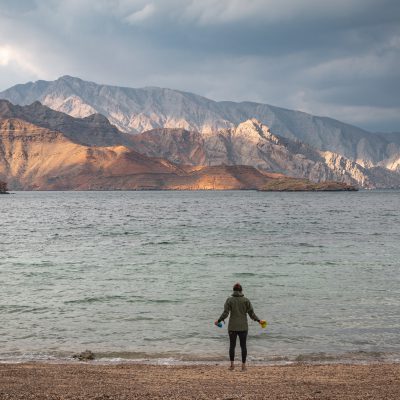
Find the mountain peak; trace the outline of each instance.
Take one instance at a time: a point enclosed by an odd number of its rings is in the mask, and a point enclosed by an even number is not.
[[[75,81],[84,82],[83,80],[77,77],[75,77],[68,75],[64,75],[60,77],[56,80],[59,81],[61,80],[66,81]]]
[[[234,131],[235,136],[243,136],[256,141],[260,139],[260,137],[266,139],[271,139],[274,135],[271,134],[269,127],[265,125],[256,118],[251,118],[239,124]]]
[[[239,124],[238,123],[237,129],[254,129],[260,132],[263,131],[269,132],[270,131],[269,127],[264,124],[256,118],[251,118],[247,120]]]
[[[29,107],[35,109],[36,107],[36,109],[40,108],[44,108],[48,109],[48,107],[43,105],[40,101],[37,100],[35,101],[29,105]]]
[[[102,114],[98,113],[94,113],[84,118],[84,120],[93,122],[94,123],[99,124],[103,124],[110,125],[110,123],[108,119]]]

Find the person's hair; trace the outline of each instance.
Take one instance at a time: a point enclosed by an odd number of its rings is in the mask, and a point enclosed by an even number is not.
[[[233,291],[237,291],[242,292],[242,287],[240,283],[235,283],[233,287]]]

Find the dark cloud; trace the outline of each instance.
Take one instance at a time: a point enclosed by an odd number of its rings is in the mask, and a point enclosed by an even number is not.
[[[38,79],[54,79],[61,75],[67,74],[98,82],[135,87],[142,86],[164,86],[193,92],[219,100],[252,100],[329,116],[350,122],[371,130],[400,130],[400,99],[398,95],[400,78],[400,3],[396,0],[338,0],[331,2],[316,0],[210,0],[194,1],[172,0],[69,0],[13,1],[0,1],[0,88],[5,89],[13,84]]]

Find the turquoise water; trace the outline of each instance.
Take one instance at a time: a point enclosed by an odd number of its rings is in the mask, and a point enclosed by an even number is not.
[[[0,360],[39,359],[68,359],[75,353],[89,348],[104,360],[132,359],[139,360],[151,359],[168,362],[176,360],[223,360],[227,358],[227,330],[214,327],[213,322],[220,314],[233,283],[241,282],[259,317],[268,319],[269,325],[265,331],[251,322],[248,343],[250,359],[264,362],[294,360],[400,360],[400,354],[400,228],[400,192],[361,191],[356,193],[303,193],[211,192],[22,192],[0,198]]]

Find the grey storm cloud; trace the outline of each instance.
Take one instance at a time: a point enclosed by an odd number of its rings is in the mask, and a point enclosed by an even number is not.
[[[16,83],[40,79],[52,79],[67,74],[102,83],[134,87],[159,86],[194,92],[217,100],[256,101],[332,117],[372,130],[400,130],[400,2],[396,0],[232,0],[35,0],[0,0],[0,91]]]

